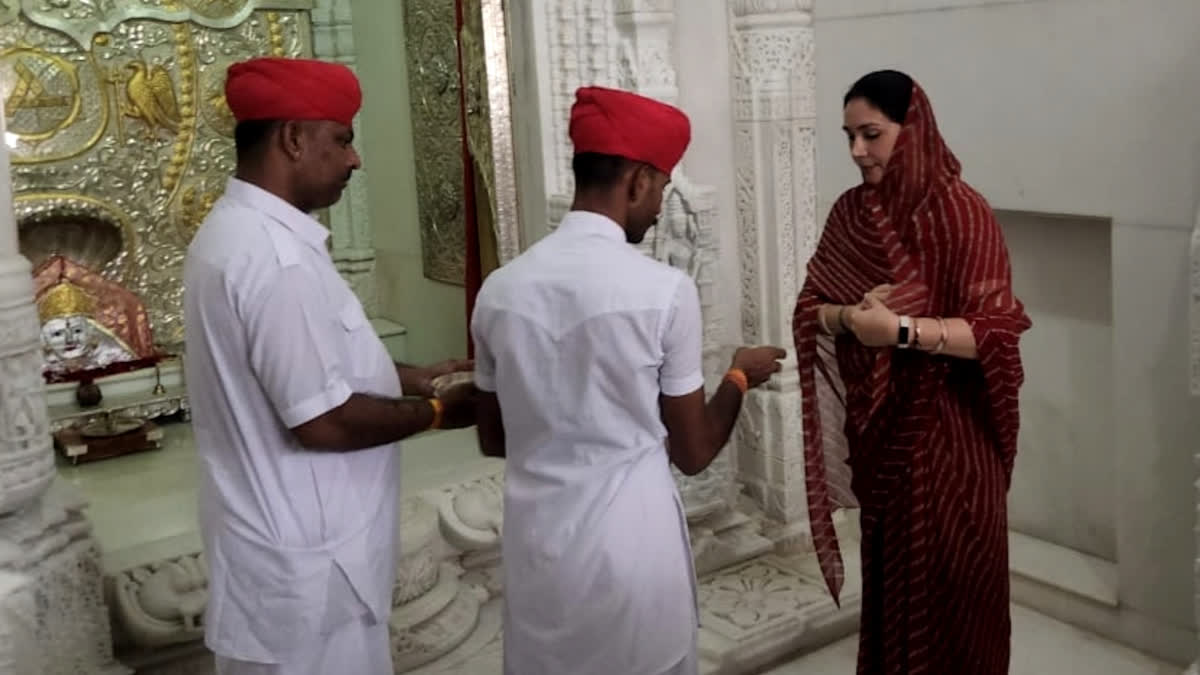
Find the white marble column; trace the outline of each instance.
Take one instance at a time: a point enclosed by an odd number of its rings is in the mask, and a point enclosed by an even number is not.
[[[366,170],[372,160],[371,154],[362,140],[360,124],[356,120],[355,129],[359,147],[364,159],[364,169],[352,180],[344,198],[329,209],[329,222],[332,232],[332,255],[336,266],[360,299],[369,317],[376,317],[378,308],[378,297],[374,276],[376,258],[368,212]],[[313,53],[316,58],[341,63],[351,68],[356,69],[356,50],[353,34],[351,0],[317,0],[311,14],[313,37]]]
[[[804,264],[814,251],[820,229],[816,217],[815,152],[815,72],[812,0],[729,0],[732,33],[735,148],[736,213],[741,271],[741,325],[743,341],[754,344],[772,344],[793,350],[791,320],[794,303],[803,280]],[[785,525],[784,536],[802,535],[807,529],[800,395],[794,358],[789,358],[782,374],[763,389],[751,393],[738,432],[740,478],[770,519]]]
[[[0,519],[8,519],[43,493],[54,476],[54,460],[49,441],[44,396],[41,386],[41,367],[37,316],[33,301],[33,289],[30,263],[17,252],[17,239],[13,210],[7,146],[0,145],[0,515]],[[32,675],[44,671],[39,652],[31,648],[35,637],[35,609],[31,579],[25,574],[0,570],[0,671]],[[0,130],[5,122],[0,115]]]
[[[34,303],[31,265],[18,251],[7,145],[0,144],[0,666],[11,666],[1,671],[44,675],[127,672],[113,661],[108,616],[102,598],[100,556],[82,512],[84,504],[64,490],[48,490],[56,474],[44,393],[39,321]],[[3,116],[0,116],[0,139],[4,136]]]

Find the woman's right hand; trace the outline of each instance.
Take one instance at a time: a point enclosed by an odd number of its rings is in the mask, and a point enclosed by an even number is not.
[[[761,346],[757,347],[741,347],[734,354],[731,368],[741,370],[746,376],[749,387],[758,387],[769,379],[771,375],[780,371],[782,367],[780,360],[786,357],[786,351],[780,348],[772,346]]]

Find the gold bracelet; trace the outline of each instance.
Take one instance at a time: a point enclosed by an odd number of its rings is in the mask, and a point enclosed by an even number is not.
[[[940,355],[947,345],[949,337],[948,331],[948,327],[945,320],[941,317],[937,317],[940,333],[939,341],[938,342],[932,353],[935,355]]]
[[[922,350],[921,341],[920,318],[916,317],[912,319],[913,329],[913,336],[911,344],[911,347],[918,350]]]
[[[850,333],[852,332],[845,319],[845,315],[849,308],[847,305],[843,305],[840,309],[838,314],[838,318],[839,324],[841,328],[844,333]]]
[[[724,379],[729,381],[735,385],[744,396],[749,388],[748,378],[743,370],[735,368],[731,368],[725,375]]]
[[[820,331],[826,335],[832,336],[833,332],[829,327],[826,319],[824,305],[818,306],[817,320]]]
[[[435,430],[440,429],[443,421],[444,409],[444,404],[437,398],[427,399],[433,410],[433,418],[429,428],[431,430]]]

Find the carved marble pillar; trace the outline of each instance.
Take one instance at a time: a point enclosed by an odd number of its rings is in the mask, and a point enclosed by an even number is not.
[[[120,673],[126,671],[113,661],[107,613],[102,600],[99,553],[82,512],[84,504],[59,491],[46,492],[56,474],[43,386],[39,322],[34,304],[30,263],[18,253],[7,145],[0,145],[0,666],[11,663],[42,675],[85,673]],[[0,115],[0,137],[4,137],[4,117]]]
[[[614,18],[620,38],[617,64],[619,80],[624,87],[635,89],[643,95],[672,104],[677,102],[678,91],[672,53],[672,32],[675,16],[675,0],[617,0],[614,4]]]
[[[39,497],[53,480],[55,470],[44,397],[39,321],[33,299],[32,269],[28,260],[18,253],[7,147],[0,145],[0,515],[13,513]]]
[[[40,496],[54,477],[54,462],[45,414],[44,396],[42,391],[39,334],[29,262],[17,252],[17,238],[13,210],[7,146],[0,146],[0,374],[0,513],[7,517]],[[33,649],[35,608],[31,581],[27,575],[0,571],[0,671],[31,674],[41,671],[40,655]],[[0,130],[4,119],[0,115]]]
[[[569,206],[573,189],[571,162],[573,152],[568,133],[569,117],[576,89],[583,85],[616,83],[616,43],[612,0],[551,0],[545,10],[549,34],[546,41],[548,62],[547,85],[550,101],[549,134],[545,141],[553,146],[553,161],[546,168],[546,193],[548,197],[550,226],[556,224]]]
[[[807,262],[820,235],[816,212],[815,159],[815,72],[812,0],[729,0],[732,36],[737,214],[742,304],[741,325],[744,342],[792,348],[791,315]],[[786,526],[783,536],[802,535],[807,528],[799,385],[792,355],[782,371],[766,388],[752,392],[738,429],[740,478],[769,517]]]
[[[337,268],[352,287],[370,317],[377,316],[378,300],[374,276],[376,258],[369,221],[365,169],[369,168],[370,154],[362,140],[360,123],[356,121],[355,130],[359,148],[364,157],[364,171],[359,172],[340,201],[329,209],[328,219],[332,232],[332,255]],[[353,69],[357,66],[352,24],[351,0],[317,0],[311,12],[313,39],[313,51],[315,58],[342,63]]]

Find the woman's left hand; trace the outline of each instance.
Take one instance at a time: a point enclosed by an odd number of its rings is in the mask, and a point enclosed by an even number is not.
[[[849,327],[862,345],[870,347],[893,347],[897,344],[899,328],[899,317],[882,302],[876,293],[872,292],[865,296],[857,311],[849,313]]]

